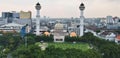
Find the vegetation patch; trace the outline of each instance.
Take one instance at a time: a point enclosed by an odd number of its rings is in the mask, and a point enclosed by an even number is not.
[[[65,50],[66,49],[79,49],[85,51],[89,49],[89,44],[85,43],[48,43],[48,46],[54,46],[56,48],[61,48]]]

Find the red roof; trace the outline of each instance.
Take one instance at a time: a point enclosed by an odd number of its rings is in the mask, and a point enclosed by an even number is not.
[[[119,34],[116,38],[119,40],[120,40],[120,36]]]

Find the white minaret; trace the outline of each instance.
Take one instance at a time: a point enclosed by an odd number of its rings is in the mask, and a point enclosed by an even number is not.
[[[38,3],[40,2],[38,2],[35,7],[37,11],[36,20],[36,34],[37,36],[40,35],[40,13],[41,5]]]
[[[84,34],[84,19],[83,12],[85,8],[84,4],[82,2],[79,7],[80,11],[81,11],[80,14],[80,36],[83,36]]]

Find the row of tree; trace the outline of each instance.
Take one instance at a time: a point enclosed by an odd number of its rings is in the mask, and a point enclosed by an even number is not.
[[[97,37],[92,34],[93,33],[87,32],[89,33],[85,33],[85,35],[81,37],[74,37],[66,36],[65,41],[68,42],[73,42],[74,41],[79,42],[83,42],[91,44],[89,45],[91,46],[103,56],[103,58],[120,58],[120,54],[119,56],[120,52],[120,45],[118,45],[114,42],[107,41],[103,39]]]
[[[18,49],[14,51],[12,55],[13,55],[13,58],[101,58],[101,54],[99,54],[96,50],[92,49],[86,50],[88,51],[84,51],[77,49],[68,49],[64,50],[59,48],[55,48],[54,46],[47,47],[45,51],[41,51],[40,47],[39,47],[35,45],[29,45],[27,49],[25,46],[20,46],[20,48],[18,48]]]
[[[21,38],[18,33],[13,33],[15,34],[11,33],[0,33],[1,34],[0,39],[0,57],[5,58],[6,58],[9,53],[14,50],[18,48],[17,47],[20,45],[21,39]]]
[[[50,58],[48,57],[53,58],[58,58],[56,57],[61,58],[120,58],[120,45],[115,44],[117,43],[107,41],[94,36],[92,33],[88,32],[89,33],[85,33],[85,35],[81,37],[74,37],[66,36],[65,38],[65,42],[72,42],[74,41],[79,42],[83,42],[91,44],[89,45],[93,47],[94,48],[87,51],[83,51],[75,49],[69,49],[63,50],[59,48],[49,47],[44,51],[42,51],[41,52],[40,47],[33,45],[34,44],[37,42],[43,41],[48,42],[53,42],[53,37],[52,35],[50,36],[41,35],[43,36],[37,36],[33,34],[27,34],[26,37],[23,38],[22,39],[19,35],[13,34],[6,34],[2,36],[0,36],[0,52],[3,52],[4,48],[6,51],[4,55],[4,53],[0,54],[1,57],[1,55],[5,56],[8,53],[12,51],[13,53],[13,57],[20,58]],[[27,48],[24,46],[25,42],[25,38],[27,39],[28,48],[27,46]]]
[[[103,58],[120,58],[120,54],[119,56],[120,52],[120,45],[118,45],[114,42],[107,41],[103,39],[101,39],[97,37],[95,37],[92,33],[88,32],[90,33],[86,33],[82,38],[83,41],[93,45],[96,51],[98,51],[102,54]]]

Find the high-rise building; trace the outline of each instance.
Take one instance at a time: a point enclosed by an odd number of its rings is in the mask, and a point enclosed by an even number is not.
[[[32,14],[31,11],[26,12],[22,11],[20,11],[20,19],[31,19]]]
[[[10,12],[2,12],[2,17],[3,19],[7,19],[8,24],[9,23],[13,23],[12,22],[14,18],[18,18],[19,20],[19,13],[18,13],[14,11]]]
[[[19,20],[19,13],[18,13],[14,11],[10,12],[2,12],[2,18],[18,18]]]
[[[107,24],[113,24],[114,22],[113,18],[114,17],[110,16],[105,17],[107,18]]]
[[[19,19],[20,17],[20,13],[13,11],[12,10],[13,16],[13,18],[15,18]]]

